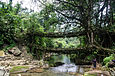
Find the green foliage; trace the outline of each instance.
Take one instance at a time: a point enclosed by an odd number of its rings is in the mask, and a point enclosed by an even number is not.
[[[65,63],[69,63],[69,58],[70,60],[69,56],[65,55],[66,54],[63,54],[59,55],[55,55],[51,56],[48,62],[50,66],[55,66],[57,63],[57,66],[59,62],[60,64],[63,63],[61,64]]]
[[[57,24],[59,23],[58,19],[55,12],[54,13],[53,5],[51,4],[50,4],[46,5],[46,6],[43,10],[42,9],[39,15],[40,26],[41,24],[44,28],[44,31],[47,32],[54,32]]]
[[[80,44],[79,38],[75,37],[77,38],[60,38],[51,40],[53,41],[53,43],[54,47],[57,48],[77,48]]]
[[[4,47],[3,50],[7,52],[8,50],[16,46],[16,45],[17,44],[13,43],[9,45]]]
[[[26,45],[30,48],[30,51],[34,57],[36,57],[38,58],[36,59],[41,59],[42,57],[43,52],[42,52],[36,48],[40,47],[44,47],[42,48],[47,47],[51,47],[52,46],[51,41],[52,43],[51,39],[46,38],[42,38],[38,36],[33,35],[33,33],[40,33],[38,32],[44,33],[44,27],[40,25],[40,23],[38,19],[39,19],[39,15],[35,14],[31,14],[33,15],[30,15],[29,19],[25,21],[27,22],[23,25],[27,25],[26,26],[23,30],[24,30],[24,32],[31,34],[29,35],[25,35],[25,37],[23,37],[27,40],[25,41]],[[25,30],[26,27],[27,30]],[[40,56],[38,57],[36,56]]]
[[[12,2],[9,2],[9,4],[6,4],[2,2],[0,2],[1,7],[0,8],[0,48],[2,49],[3,44],[7,44],[10,45],[4,48],[4,49],[8,50],[9,49],[16,43],[17,43],[17,41],[25,40],[25,42],[21,42],[28,46],[30,50],[28,51],[33,55],[36,57],[39,53],[40,58],[41,58],[43,53],[39,50],[36,49],[40,46],[41,47],[53,47],[52,42],[52,40],[47,38],[43,38],[36,36],[33,35],[33,33],[42,32],[43,34],[45,30],[46,31],[53,32],[54,31],[54,27],[56,26],[57,19],[56,15],[53,11],[49,12],[48,13],[46,8],[49,8],[50,9],[52,5],[46,5],[48,6],[39,13],[33,13],[29,14],[25,12],[24,13],[21,7],[21,4],[18,4],[13,7],[12,4]],[[28,37],[27,33],[30,33],[31,35],[31,36],[29,35]],[[52,24],[52,28],[51,26]]]
[[[108,30],[111,32],[113,32],[114,31],[115,33],[115,24],[112,24],[114,25],[110,26]]]
[[[18,25],[19,26],[21,21],[19,16],[17,15],[16,14],[16,13],[13,12],[17,12],[18,14],[19,10],[20,7],[19,4],[18,5],[17,3],[18,7],[19,8],[11,7],[13,6],[10,4],[6,4],[2,2],[0,2],[1,7],[0,8],[0,46],[2,49],[3,44],[11,44],[15,42],[14,39],[15,41],[15,27],[16,29]],[[18,13],[17,10],[17,8],[18,9]],[[11,9],[12,8],[12,11]]]
[[[112,54],[108,57],[104,58],[103,63],[104,61],[105,66],[108,66],[108,63],[113,60],[115,59],[115,54]]]
[[[15,71],[20,71],[24,69],[29,69],[29,67],[27,66],[14,66],[10,71],[10,73],[17,72]]]
[[[53,4],[46,3],[45,7],[38,13],[28,12],[28,10],[25,11],[27,11],[26,13],[22,7],[21,9],[21,4],[18,4],[14,6],[12,6],[12,1],[7,4],[0,1],[0,49],[2,49],[4,43],[10,45],[4,49],[9,49],[14,46],[17,42],[21,42],[28,46],[30,50],[29,51],[32,55],[40,59],[42,58],[42,55],[44,52],[40,50],[38,50],[39,46],[41,48],[51,47],[50,48],[78,48],[86,46],[88,44],[88,40],[92,41],[90,40],[92,39],[88,39],[90,36],[90,34],[85,36],[73,38],[63,38],[55,39],[45,38],[33,35],[35,34],[33,33],[60,32],[61,29],[61,32],[80,32],[84,29],[86,33],[93,31],[95,35],[96,34],[98,30],[97,29],[105,30],[110,32],[114,32],[115,30],[115,24],[114,24],[110,26],[107,25],[109,21],[106,20],[109,20],[104,18],[109,18],[109,14],[107,17],[105,15],[101,16],[103,17],[101,21],[101,17],[100,19],[99,15],[102,15],[97,13],[98,11],[98,9],[93,9],[96,8],[98,6],[100,7],[99,3],[98,5],[99,0],[94,0],[94,2],[88,3],[91,1],[77,0],[64,0],[67,2],[60,2],[60,0],[59,1],[55,6],[55,3]],[[72,59],[77,58],[82,58],[82,60],[87,53],[85,52],[77,52],[77,56],[76,54],[71,55]],[[101,44],[104,42],[106,42],[106,38],[102,38],[103,35],[101,36],[94,35],[95,38],[94,39],[95,41]],[[95,51],[85,57],[87,58],[86,59],[90,60],[95,57],[98,52],[97,50],[92,50]],[[113,14],[113,19],[115,19],[115,14]],[[112,41],[113,44],[111,48],[114,48],[114,44],[115,45]],[[104,24],[108,26],[106,26],[102,25]],[[87,24],[91,24],[90,26]],[[107,62],[106,58],[105,61],[106,62]],[[78,5],[80,6],[75,6]],[[89,6],[92,5],[91,7]],[[90,20],[89,22],[87,21]],[[90,9],[90,13],[89,11]]]
[[[97,76],[98,74],[97,73],[93,74],[86,73],[82,76]]]

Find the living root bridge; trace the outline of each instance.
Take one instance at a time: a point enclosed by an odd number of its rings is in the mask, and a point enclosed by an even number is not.
[[[67,37],[68,38],[73,37],[86,36],[87,34],[85,30],[84,31],[72,32],[54,32],[50,33],[52,32],[49,33],[37,32],[31,32],[30,34],[30,32],[25,35],[32,36],[36,36],[43,37],[56,38],[63,38]],[[115,36],[115,32],[110,32],[102,30],[94,30],[94,34],[96,35],[100,35],[100,33],[103,37],[104,36],[108,34],[111,36]]]
[[[82,31],[80,32],[64,32],[50,33],[44,33],[40,32],[34,33],[27,33],[27,35],[35,36],[44,37],[56,38],[60,38],[69,37],[67,38],[71,37],[75,37],[82,36],[86,35],[86,32]]]
[[[78,53],[78,51],[85,51],[87,49],[85,48],[38,48],[38,50],[42,50],[48,53],[52,53],[50,52],[55,53],[57,53],[70,54]]]
[[[40,47],[36,49],[41,50],[45,52],[51,53],[51,52],[55,53],[59,53],[70,54],[75,54],[76,53],[77,54],[79,52],[84,52],[88,53],[89,51],[89,53],[93,51],[90,50],[94,49],[98,49],[100,51],[112,53],[115,53],[115,51],[111,49],[101,47],[94,45],[91,46],[82,48],[42,48]]]

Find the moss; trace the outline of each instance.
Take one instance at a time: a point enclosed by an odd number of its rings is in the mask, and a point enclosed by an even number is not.
[[[87,73],[82,76],[97,76],[97,74],[89,74]]]
[[[21,71],[23,69],[29,69],[29,67],[27,66],[14,66],[10,71],[10,73],[18,71]]]

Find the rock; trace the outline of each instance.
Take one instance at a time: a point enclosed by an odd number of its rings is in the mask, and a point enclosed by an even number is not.
[[[16,56],[22,55],[21,54],[21,52],[18,47],[14,46],[16,47],[14,47],[11,49],[7,51],[11,53]]]
[[[17,76],[23,76],[21,74],[17,74]]]
[[[113,68],[111,67],[115,67],[115,62],[114,61],[110,61],[108,64],[108,67]]]
[[[18,65],[25,65],[25,61],[18,63]]]
[[[115,76],[115,68],[109,68],[109,73],[110,71],[111,76]]]
[[[0,50],[0,58],[4,58],[5,56],[5,55],[4,51]]]
[[[76,75],[74,76],[84,76],[82,74],[76,73]]]
[[[18,73],[24,73],[28,71],[29,70],[29,66],[14,66],[9,70],[11,74],[16,73],[20,74]]]
[[[37,60],[33,60],[33,62],[32,60],[30,64],[33,65],[39,65],[39,62]]]
[[[26,72],[33,73],[40,73],[44,72],[44,69],[37,67],[35,68],[33,68]]]
[[[84,70],[81,66],[79,69],[79,73],[82,74],[84,74]]]
[[[85,71],[84,76],[111,76],[108,71],[95,70],[93,70],[91,71],[86,72]]]
[[[41,68],[45,69],[49,69],[49,65],[48,64],[44,64]]]
[[[70,75],[76,75],[76,72],[69,72]]]
[[[65,63],[60,62],[56,62],[55,64],[54,62],[54,67],[60,66],[64,64]]]

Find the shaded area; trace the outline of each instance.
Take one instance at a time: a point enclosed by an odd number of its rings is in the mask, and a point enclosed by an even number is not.
[[[80,32],[61,32],[51,33],[47,33],[37,32],[31,33],[27,33],[27,35],[33,36],[46,37],[54,38],[58,38],[71,37],[83,36],[87,33],[83,31],[78,31]]]
[[[71,54],[78,53],[78,51],[85,52],[85,51],[88,52],[88,51],[91,52],[92,52],[91,49],[97,49],[101,51],[109,52],[114,53],[115,52],[113,48],[113,50],[106,48],[101,47],[101,46],[92,45],[88,47],[78,48],[45,48],[37,46],[39,47],[36,49],[40,50],[51,53],[51,52],[56,53],[60,53]]]

